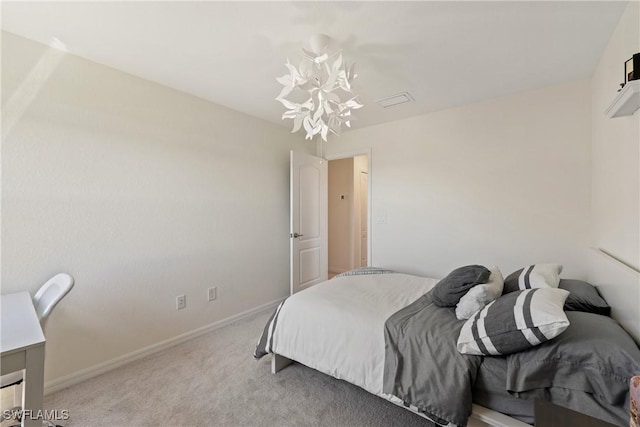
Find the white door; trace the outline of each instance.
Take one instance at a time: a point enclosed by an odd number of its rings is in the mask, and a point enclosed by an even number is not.
[[[290,168],[291,185],[290,192],[290,243],[291,252],[290,275],[290,289],[292,294],[327,279],[328,267],[327,225],[328,208],[327,195],[327,161],[311,155],[291,151]]]

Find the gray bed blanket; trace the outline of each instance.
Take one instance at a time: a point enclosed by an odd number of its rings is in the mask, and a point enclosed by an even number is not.
[[[405,404],[416,408],[438,424],[445,425],[451,424],[465,426],[472,409],[472,388],[483,357],[460,354],[456,348],[456,341],[464,321],[457,320],[453,309],[437,307],[433,302],[431,291],[413,303],[392,315],[385,323],[385,360],[383,386],[384,393],[391,394],[403,400]]]

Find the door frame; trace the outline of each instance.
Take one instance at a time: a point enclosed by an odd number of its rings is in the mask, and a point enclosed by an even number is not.
[[[367,265],[372,266],[372,196],[372,152],[372,148],[363,148],[363,149],[325,154],[325,158],[327,161],[351,158],[362,155],[368,155],[368,187],[367,191],[368,195],[367,205]]]

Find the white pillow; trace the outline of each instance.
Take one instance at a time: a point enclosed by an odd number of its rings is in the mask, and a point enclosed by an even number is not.
[[[569,321],[563,309],[564,303],[569,294],[565,289],[544,288],[530,289],[505,294],[485,307],[465,322],[460,332],[457,343],[457,348],[460,353],[478,355],[504,355],[524,350],[540,344],[555,337],[564,331],[569,325]]]
[[[480,310],[487,304],[497,299],[502,293],[504,285],[503,277],[497,266],[490,269],[491,273],[487,283],[474,286],[461,298],[456,307],[456,317],[460,320],[468,319]]]
[[[541,288],[558,288],[560,279],[559,276],[563,267],[559,264],[534,264],[516,271],[507,276],[504,282],[504,293],[514,292],[519,290]]]

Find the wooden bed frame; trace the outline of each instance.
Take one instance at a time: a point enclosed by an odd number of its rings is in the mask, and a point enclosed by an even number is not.
[[[531,427],[530,425],[503,414],[475,404],[472,405],[472,413],[468,422],[468,427],[486,427],[490,426],[495,427]],[[274,353],[272,357],[271,370],[273,375],[275,374],[295,361]],[[397,405],[407,409],[409,409],[401,405]]]

